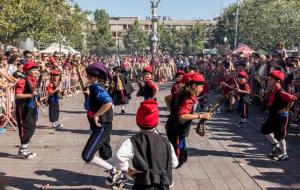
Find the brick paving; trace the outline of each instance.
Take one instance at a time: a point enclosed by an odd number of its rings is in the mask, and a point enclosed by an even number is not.
[[[233,113],[217,113],[215,117],[207,123],[209,130],[205,137],[200,137],[192,130],[187,140],[190,156],[188,162],[181,168],[173,172],[175,185],[172,189],[177,190],[227,190],[249,190],[264,189],[273,190],[300,189],[300,162],[298,128],[292,127],[288,142],[288,149],[291,159],[286,162],[275,162],[266,157],[270,150],[270,145],[259,132],[260,125],[263,120],[263,115],[257,109],[252,107],[250,113],[250,126],[242,129],[233,127],[233,123],[239,118]],[[84,163],[81,158],[81,152],[89,136],[88,124],[83,106],[83,98],[80,94],[64,101],[61,111],[61,120],[65,126],[64,130],[56,131],[51,128],[47,118],[40,118],[37,129],[30,146],[31,150],[39,154],[39,158],[32,160],[21,160],[16,158],[18,139],[17,131],[9,131],[4,134],[0,135],[0,176],[3,176],[10,189],[20,189],[25,190],[40,189],[43,185],[44,189],[79,189],[83,190],[102,189],[110,189],[104,182],[107,175],[102,168]],[[128,115],[119,115],[120,109],[116,108],[111,139],[111,143],[114,151],[124,139],[136,133],[138,129],[135,124],[135,113],[142,98],[134,97],[127,109]],[[168,112],[166,110],[163,97],[168,94],[170,88],[168,84],[160,87],[159,105],[161,116],[159,130],[164,134],[164,126]],[[130,189],[131,183],[129,181],[125,189]],[[209,98],[214,99],[215,95],[211,94]]]

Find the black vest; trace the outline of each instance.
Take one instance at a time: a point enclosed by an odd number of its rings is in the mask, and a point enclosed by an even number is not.
[[[90,109],[94,115],[100,108],[101,108],[103,104],[97,100],[96,94],[95,90],[96,90],[95,86],[89,86],[90,94],[89,99],[89,103]],[[108,123],[113,121],[113,112],[112,107],[111,109],[104,113],[101,117],[102,124],[103,123]],[[104,90],[105,88],[99,84]]]
[[[145,100],[152,98],[154,96],[154,92],[152,88],[150,88],[150,85],[149,87],[148,82],[146,82],[142,89],[142,93],[144,97]]]
[[[170,144],[167,138],[163,137],[156,133],[151,131],[143,131],[138,134],[130,138],[132,144],[134,149],[134,156],[132,162],[133,166],[136,170],[143,171],[142,173],[136,174],[135,179],[135,184],[144,185],[170,185],[172,182],[172,157]]]
[[[31,97],[33,98],[20,99],[16,99],[15,101],[16,105],[20,105],[22,106],[34,108],[35,107],[34,105],[35,97]],[[33,90],[27,78],[23,79],[25,80],[25,87],[23,93],[24,94],[30,94],[34,91]]]
[[[283,109],[283,108],[287,107],[288,103],[281,100],[280,95],[281,91],[283,91],[283,89],[280,89],[276,92],[275,97],[273,101],[273,105],[272,103],[271,107],[269,107],[269,114],[272,115],[277,114],[279,110]]]

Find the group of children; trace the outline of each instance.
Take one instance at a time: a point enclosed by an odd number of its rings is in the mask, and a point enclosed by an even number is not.
[[[195,72],[185,73],[179,70],[176,75],[176,82],[172,88],[172,94],[168,99],[168,104],[170,108],[170,113],[165,126],[168,140],[158,134],[156,128],[159,122],[159,114],[157,98],[159,89],[152,79],[153,74],[151,66],[144,68],[144,82],[140,90],[144,100],[140,105],[136,115],[136,123],[140,130],[138,134],[125,140],[117,151],[113,155],[110,143],[110,136],[113,126],[113,101],[105,85],[106,81],[113,79],[107,67],[100,63],[95,63],[88,66],[86,70],[89,87],[84,93],[86,94],[85,106],[90,127],[91,133],[87,143],[82,152],[82,158],[85,162],[95,164],[106,169],[109,174],[107,181],[115,189],[121,189],[130,176],[134,179],[133,189],[141,190],[168,189],[172,182],[172,168],[179,168],[187,161],[188,155],[186,145],[186,138],[189,134],[192,120],[203,119],[207,120],[212,117],[212,113],[204,112],[195,114],[194,109],[203,90],[205,79],[202,74]],[[279,160],[284,160],[288,159],[285,140],[289,122],[288,112],[296,98],[282,90],[280,83],[285,75],[280,71],[271,71],[269,78],[269,85],[271,89],[269,99],[269,117],[262,127],[262,132],[271,141],[273,148],[271,155]],[[39,72],[37,63],[27,62],[23,68],[27,75],[16,84],[16,112],[21,144],[18,155],[22,158],[34,158],[36,154],[28,151],[28,144],[35,131],[38,109],[36,102],[38,98],[37,85]],[[237,76],[235,85],[231,88],[237,95],[241,119],[237,126],[245,127],[247,123],[250,88],[247,82],[248,76],[246,72],[240,72]],[[51,71],[52,80],[48,87],[50,120],[55,128],[63,127],[58,123],[59,111],[58,94],[60,90],[59,83],[60,71]],[[116,86],[125,84],[117,78],[114,82]],[[131,159],[134,170],[128,166]],[[94,154],[99,151],[99,157]]]

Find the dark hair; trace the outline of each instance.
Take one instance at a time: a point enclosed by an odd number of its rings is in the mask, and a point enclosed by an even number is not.
[[[10,56],[8,60],[8,64],[11,64],[15,62],[15,61],[21,56],[17,55],[14,54]]]
[[[26,56],[29,54],[32,54],[32,52],[27,50],[23,52],[23,55]]]

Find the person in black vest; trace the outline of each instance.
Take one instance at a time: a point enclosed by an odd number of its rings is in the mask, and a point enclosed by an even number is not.
[[[141,90],[141,94],[144,98],[144,100],[151,99],[156,99],[158,91],[158,87],[152,79],[153,79],[152,67],[148,66],[150,67],[145,67],[143,71],[144,77],[144,84],[140,90]]]
[[[112,84],[109,91],[112,96],[114,105],[117,106],[121,106],[121,114],[125,114],[125,105],[129,103],[129,101],[131,98],[131,94],[134,90],[134,89],[130,81],[128,81],[126,77],[125,77],[121,68],[120,67],[116,67],[114,70],[115,74],[112,81]]]
[[[20,139],[21,143],[20,148],[18,153],[18,157],[24,159],[29,159],[33,158],[38,155],[29,151],[28,150],[28,145],[35,131],[38,114],[37,96],[36,88],[37,86],[37,79],[39,75],[39,65],[32,61],[28,61],[23,67],[24,72],[26,72],[26,75],[24,79],[20,79],[17,83],[15,88],[16,108],[16,117],[18,125]]]
[[[270,73],[268,80],[268,85],[271,91],[268,101],[269,113],[268,118],[262,126],[261,131],[267,138],[271,142],[273,147],[271,152],[269,156],[277,160],[281,161],[288,160],[287,147],[285,139],[288,133],[289,123],[290,125],[289,111],[293,105],[293,104],[297,99],[296,97],[284,91],[281,86],[281,83],[284,79],[284,73],[281,71],[275,70]]]
[[[157,127],[159,120],[158,102],[154,100],[146,100],[141,103],[136,116],[136,122],[141,131],[134,136],[124,141],[116,153],[116,165],[118,165],[122,171],[126,171],[129,176],[133,177],[134,181],[133,190],[168,190],[170,185],[172,184],[172,168],[175,168],[179,164],[173,148],[167,138],[164,137],[158,134],[155,129]],[[120,176],[120,177],[113,185],[113,189],[123,188],[125,177]],[[134,170],[129,169],[129,162],[131,159]]]
[[[237,102],[237,109],[240,116],[240,121],[235,124],[238,127],[242,128],[247,126],[248,111],[249,107],[250,99],[250,87],[248,83],[247,85],[248,74],[245,72],[243,71],[238,74],[237,79],[238,87],[235,88],[235,91],[238,95],[239,99]]]
[[[192,120],[199,119],[205,119],[205,120],[209,119],[213,115],[210,113],[193,113],[195,104],[197,104],[197,96],[203,91],[204,78],[201,74],[197,73],[190,73],[183,76],[181,83],[185,85],[183,88],[176,96],[172,98],[171,105],[170,115],[166,123],[166,128],[167,136],[175,151],[180,164],[177,166],[180,167],[187,161],[188,155],[186,146],[186,142],[185,138],[188,136],[191,126]]]
[[[52,121],[52,127],[55,129],[59,129],[63,127],[63,125],[58,122],[59,118],[59,111],[60,113],[59,106],[59,93],[61,88],[60,87],[60,75],[61,75],[60,71],[54,70],[53,69],[50,73],[51,76],[50,81],[50,82],[47,87],[47,91],[49,96],[48,98],[49,112],[49,119],[51,123]]]
[[[90,65],[86,68],[87,78],[90,85],[89,86],[88,91],[85,92],[87,96],[85,103],[85,108],[88,112],[87,111],[87,116],[90,126],[92,132],[84,149],[82,153],[82,159],[88,163],[92,163],[105,168],[109,169],[113,168],[105,160],[109,159],[112,155],[112,152],[110,144],[110,135],[112,130],[113,112],[112,107],[113,103],[111,98],[107,91],[105,90],[103,82],[112,78],[107,69],[103,64],[99,63],[95,63]],[[98,150],[100,157],[94,155]]]

